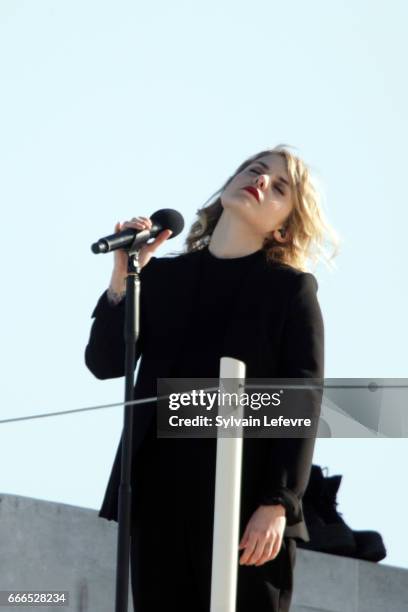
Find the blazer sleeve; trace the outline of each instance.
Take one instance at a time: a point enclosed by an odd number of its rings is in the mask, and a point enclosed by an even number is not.
[[[318,420],[321,408],[322,388],[317,386],[323,383],[324,371],[324,325],[317,297],[318,283],[311,273],[301,273],[294,278],[296,287],[288,308],[288,313],[284,328],[280,367],[280,377],[287,379],[298,379],[295,384],[299,385],[311,383],[310,379],[314,379],[315,388],[291,392],[295,402],[301,402],[300,411],[303,416],[312,418],[315,432],[308,437],[271,438],[268,448],[266,470],[263,477],[260,504],[282,503],[286,509],[287,525],[293,525],[303,520],[301,501],[307,486],[311,469]]]
[[[125,299],[113,306],[107,299],[107,289],[100,297],[91,315],[94,319],[91,329],[88,343],[85,349],[85,364],[96,378],[103,379],[117,378],[124,376],[125,362],[125,339],[124,334],[125,312]],[[146,295],[145,286],[155,266],[156,257],[152,257],[150,261],[140,272],[141,285],[140,304],[140,332],[136,344],[136,351],[135,366],[142,352],[144,331],[146,324]]]

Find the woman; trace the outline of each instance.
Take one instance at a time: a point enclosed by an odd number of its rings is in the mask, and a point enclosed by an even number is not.
[[[323,323],[316,295],[317,283],[313,275],[305,271],[308,260],[320,256],[325,232],[332,232],[324,220],[305,164],[281,145],[248,158],[227,181],[213,202],[198,211],[199,219],[192,227],[186,241],[187,251],[177,257],[154,258],[153,253],[172,233],[165,229],[153,243],[143,246],[139,258],[142,267],[141,330],[137,345],[137,356],[142,356],[135,389],[135,398],[156,396],[156,378],[218,378],[220,357],[232,356],[245,362],[247,378],[323,378]],[[135,609],[144,612],[163,609],[209,612],[216,449],[216,439],[168,439],[156,437],[155,407],[150,404],[135,410],[134,436],[131,571]],[[308,539],[300,503],[311,471],[314,438],[244,439],[237,603],[237,612],[289,611],[296,546],[294,538]],[[87,367],[100,379],[124,376],[123,322],[127,254],[117,250],[109,289],[102,294],[92,316],[95,317],[85,355]],[[120,444],[99,516],[116,521],[121,448]],[[141,216],[114,227],[117,232],[129,226],[139,229],[150,227],[150,219]],[[310,412],[317,417],[320,409],[320,395],[310,395]]]

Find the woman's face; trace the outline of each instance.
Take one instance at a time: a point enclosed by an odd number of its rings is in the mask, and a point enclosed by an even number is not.
[[[223,208],[237,215],[249,225],[254,232],[264,237],[273,231],[281,228],[293,207],[292,196],[285,159],[280,154],[272,153],[263,156],[252,162],[243,170],[233,178],[221,194],[221,201]],[[275,232],[274,236],[279,240],[281,236]]]

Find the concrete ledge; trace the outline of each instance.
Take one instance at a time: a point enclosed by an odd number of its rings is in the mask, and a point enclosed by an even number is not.
[[[293,612],[408,612],[408,570],[349,558],[298,549],[295,576],[295,587],[293,601]]]
[[[97,511],[63,504],[10,495],[0,495],[0,590],[69,590],[70,605],[66,607],[54,607],[55,611],[67,610],[71,611],[113,612],[115,596],[115,569],[117,524],[97,517]],[[17,607],[10,607],[11,612]],[[133,612],[133,606],[128,609]]]
[[[97,517],[97,511],[68,505],[12,495],[0,494],[0,590],[64,590],[70,592],[70,605],[66,607],[46,608],[54,611],[65,610],[83,612],[113,612],[114,598],[117,524]],[[408,570],[298,549],[295,572],[295,588],[292,607],[292,612],[408,612]],[[1,607],[12,612],[17,607]],[[134,612],[130,597],[129,612]]]

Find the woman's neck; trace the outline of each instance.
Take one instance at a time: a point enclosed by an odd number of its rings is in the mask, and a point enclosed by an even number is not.
[[[234,216],[224,209],[216,225],[211,237],[208,247],[210,252],[217,257],[226,258],[242,257],[253,253],[261,249],[263,244],[263,237],[249,232],[247,224]]]

